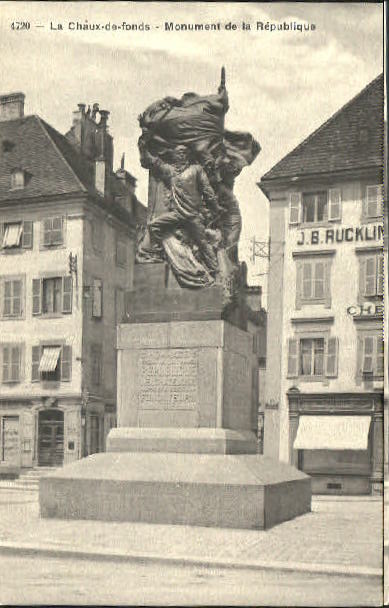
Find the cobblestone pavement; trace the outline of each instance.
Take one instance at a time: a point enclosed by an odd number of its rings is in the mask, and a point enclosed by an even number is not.
[[[0,491],[0,542],[43,543],[52,547],[104,550],[108,553],[120,550],[134,553],[180,557],[210,559],[264,560],[300,563],[325,564],[382,569],[382,505],[382,501],[312,500],[312,513],[304,515],[266,531],[246,530],[126,523],[87,521],[71,521],[48,519],[40,519],[37,493],[9,491]]]

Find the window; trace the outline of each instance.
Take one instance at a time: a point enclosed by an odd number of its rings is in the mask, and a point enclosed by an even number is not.
[[[90,226],[91,224],[92,245],[93,249],[96,253],[100,253],[103,248],[103,224],[102,220],[98,218],[95,218],[91,220]]]
[[[364,218],[382,218],[383,214],[383,194],[382,185],[372,185],[366,187],[366,195],[364,201]]]
[[[32,382],[43,381],[52,381],[56,382],[63,381],[71,381],[72,353],[72,348],[68,345],[53,345],[40,345],[32,347]]]
[[[0,240],[2,249],[9,249],[14,250],[23,248],[28,249],[32,248],[33,242],[33,221],[18,221],[16,222],[9,222],[2,224],[0,232]]]
[[[25,185],[25,173],[23,170],[17,169],[11,172],[11,189],[23,189]]]
[[[97,386],[101,384],[102,372],[102,346],[99,344],[92,344],[91,347],[91,377],[93,384],[97,385]]]
[[[50,247],[62,245],[64,241],[63,234],[63,225],[64,227],[63,217],[45,218],[42,223],[42,227],[43,235],[42,233],[43,245],[45,247]]]
[[[298,309],[305,304],[322,304],[327,307],[331,307],[330,273],[331,267],[331,259],[327,259],[323,256],[313,260],[311,256],[307,260],[305,255],[304,258],[297,258],[296,289],[296,308]]]
[[[2,346],[2,383],[16,383],[20,381],[21,377],[22,346],[19,344],[8,344]]]
[[[13,317],[17,318],[22,316],[22,299],[23,283],[22,279],[7,278],[2,280],[2,317]]]
[[[116,325],[117,325],[123,322],[124,318],[125,311],[124,294],[124,290],[118,287],[115,291],[115,313]]]
[[[382,334],[377,334],[369,333],[367,334],[363,334],[358,337],[358,366],[357,375],[365,379],[383,378],[384,372],[384,344]]]
[[[300,352],[299,375],[310,376],[323,376],[324,350],[324,338],[319,338],[317,339],[302,339],[300,342]]]
[[[302,221],[306,223],[313,222],[320,222],[324,221],[328,219],[328,209],[327,192],[322,192],[318,193],[311,193],[303,194],[302,203],[302,212],[303,214]]]
[[[33,279],[32,284],[32,311],[33,315],[50,314],[71,313],[72,309],[72,276],[68,275],[63,277],[53,277]]]
[[[127,260],[127,246],[125,241],[119,238],[116,243],[116,264],[123,267],[126,266]]]
[[[383,296],[384,286],[384,260],[383,253],[377,253],[373,255],[360,257],[360,296],[364,297],[379,296]]]
[[[334,188],[327,191],[300,193],[299,192],[291,193],[289,197],[289,218],[290,224],[309,223],[319,223],[329,221],[336,221],[341,219],[341,193],[340,189]]]
[[[92,316],[95,318],[102,318],[102,307],[103,289],[103,285],[101,279],[93,279],[92,296]]]
[[[332,377],[337,377],[338,357],[338,340],[334,337],[327,338],[323,337],[304,337],[290,339],[288,343],[288,368],[287,377],[317,378]]]

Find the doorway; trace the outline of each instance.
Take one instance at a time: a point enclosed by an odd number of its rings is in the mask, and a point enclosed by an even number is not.
[[[60,466],[63,464],[64,452],[64,415],[62,411],[55,409],[50,409],[39,412],[38,441],[38,462],[39,466]]]

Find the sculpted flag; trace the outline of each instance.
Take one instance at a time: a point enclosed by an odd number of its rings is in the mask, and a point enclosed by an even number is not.
[[[139,118],[139,122],[142,129],[142,135],[140,139],[147,145],[152,153],[162,158],[173,148],[179,145],[184,145],[190,148],[201,164],[205,164],[209,161],[214,162],[218,165],[222,162],[227,163],[232,161],[237,169],[235,175],[239,174],[243,167],[251,164],[260,151],[260,147],[250,133],[228,131],[224,129],[224,117],[228,109],[228,97],[224,87],[217,95],[201,96],[194,93],[186,93],[179,99],[168,97],[151,104]]]
[[[228,97],[225,85],[225,74],[222,68],[222,80],[217,94],[201,96],[191,92],[184,94],[181,98],[167,97],[152,104],[138,117],[142,133],[138,141],[141,165],[150,171],[149,195],[147,224],[139,238],[136,258],[138,263],[152,263],[167,260],[181,286],[196,288],[209,286],[216,282],[226,283],[225,272],[232,272],[238,263],[237,246],[241,229],[241,218],[238,201],[233,193],[234,180],[245,166],[251,164],[260,151],[260,147],[249,132],[230,132],[224,128],[225,115],[228,110]],[[227,256],[230,260],[224,263],[219,262]]]

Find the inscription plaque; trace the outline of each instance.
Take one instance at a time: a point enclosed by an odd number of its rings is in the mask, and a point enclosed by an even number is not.
[[[178,350],[168,351],[160,349],[153,349],[141,353],[139,358],[138,379],[139,383],[138,398],[139,409],[148,410],[152,409],[159,410],[192,410],[197,408],[198,398],[198,359],[197,352],[186,350]]]

